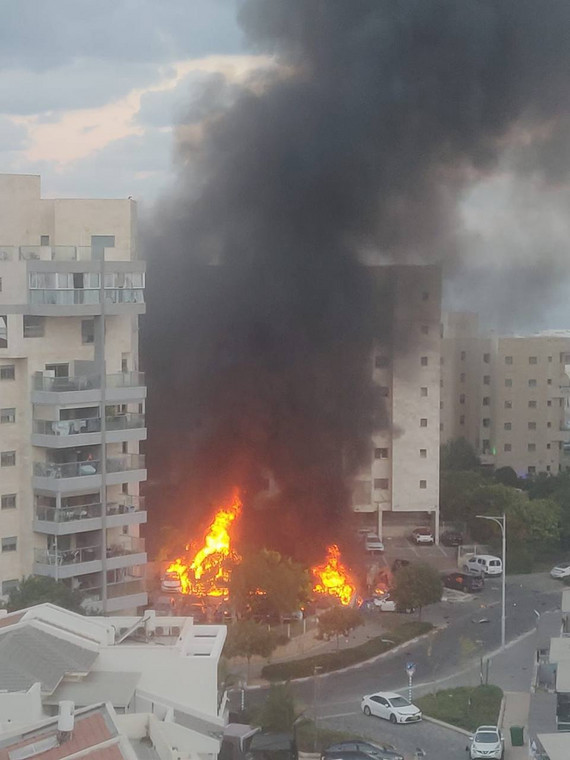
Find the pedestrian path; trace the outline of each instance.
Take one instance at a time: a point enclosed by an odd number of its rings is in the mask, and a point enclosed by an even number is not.
[[[504,732],[505,740],[505,760],[528,760],[529,756],[528,743],[528,721],[530,702],[530,692],[525,692],[504,691],[504,698],[505,701],[502,722],[502,728]],[[523,746],[512,746],[510,729],[514,726],[524,726],[524,742]]]

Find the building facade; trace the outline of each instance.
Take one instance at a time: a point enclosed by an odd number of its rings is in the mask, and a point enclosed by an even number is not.
[[[440,368],[441,274],[438,266],[395,266],[375,268],[387,287],[381,297],[390,298],[390,315],[371,356],[371,369],[383,408],[384,420],[373,437],[370,455],[370,465],[363,468],[356,479],[353,494],[353,508],[360,526],[377,529],[380,536],[401,535],[420,525],[426,525],[434,529],[438,541],[439,520]]]
[[[132,609],[147,603],[143,577],[146,554],[138,529],[147,519],[138,489],[146,477],[145,460],[139,453],[139,443],[146,438],[144,408],[146,393],[143,375],[138,371],[138,316],[144,312],[144,264],[136,258],[136,205],[129,200],[42,199],[38,176],[0,175],[0,578],[4,597],[23,575],[47,575],[82,590],[95,608],[108,612]]]
[[[444,315],[442,350],[442,383],[443,405],[441,415],[442,441],[463,437],[473,445],[483,464],[498,467],[510,466],[522,477],[542,472],[556,474],[567,467],[567,443],[569,439],[568,410],[570,350],[570,333],[553,332],[522,336],[498,336],[480,333],[477,314],[452,313]]]

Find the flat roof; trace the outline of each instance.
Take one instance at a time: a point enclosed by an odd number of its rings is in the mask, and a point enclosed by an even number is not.
[[[567,760],[570,756],[570,733],[566,732],[559,732],[547,734],[538,734],[537,737],[544,750],[547,754],[550,760]]]
[[[551,663],[556,663],[567,660],[570,660],[570,637],[556,637],[550,639],[549,659]]]
[[[57,704],[62,700],[70,700],[74,702],[77,708],[108,701],[115,707],[127,707],[130,703],[141,676],[141,672],[93,671],[79,681],[63,681],[51,695],[43,700],[45,704]]]
[[[563,590],[562,594],[561,609],[562,613],[570,612],[570,588],[568,588]]]
[[[563,693],[570,693],[570,660],[562,660],[557,664],[556,673],[556,691]]]

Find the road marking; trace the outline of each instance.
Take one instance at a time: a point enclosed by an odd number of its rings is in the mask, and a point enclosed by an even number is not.
[[[443,548],[438,544],[437,547],[442,554],[447,558],[448,555],[447,554]]]
[[[320,714],[319,719],[330,719],[337,718],[354,716],[359,714],[359,712],[350,712],[348,713],[342,713],[327,715],[321,715]]]
[[[412,545],[410,545],[410,547],[412,551],[415,555],[415,556],[419,557],[420,556],[417,551],[415,547]]]

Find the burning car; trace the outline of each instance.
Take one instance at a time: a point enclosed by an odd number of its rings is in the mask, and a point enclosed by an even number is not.
[[[161,582],[161,590],[166,593],[175,594],[181,594],[183,591],[182,582],[179,573],[175,571],[166,571],[162,577]]]

